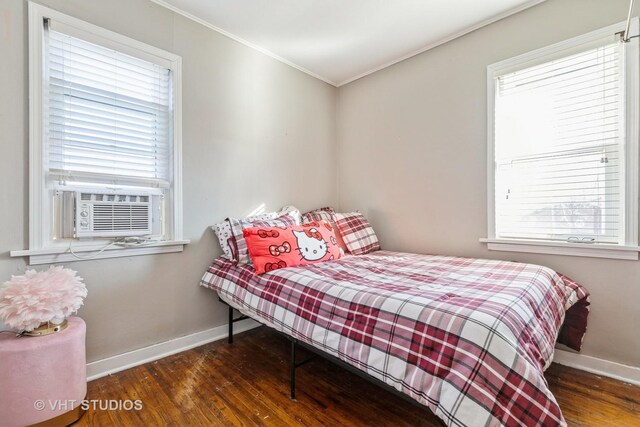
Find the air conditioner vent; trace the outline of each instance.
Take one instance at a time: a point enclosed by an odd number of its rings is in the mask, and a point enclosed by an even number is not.
[[[130,204],[131,203],[124,203],[117,205],[113,204],[109,205],[93,205],[93,222],[95,231],[129,230],[147,230],[149,227],[149,218],[147,206]]]
[[[126,194],[104,193],[93,193],[77,192],[76,197],[76,236],[80,238],[85,237],[117,237],[147,235],[151,234],[152,222],[151,198],[149,194]]]

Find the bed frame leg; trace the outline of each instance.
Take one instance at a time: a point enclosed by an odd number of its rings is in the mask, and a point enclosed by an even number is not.
[[[230,306],[228,306],[228,343],[231,344],[233,343],[233,325],[234,321],[233,316],[233,308]]]
[[[295,400],[296,396],[296,391],[295,389],[296,385],[295,381],[296,363],[296,340],[291,339],[291,352],[290,375],[290,396],[291,400]]]

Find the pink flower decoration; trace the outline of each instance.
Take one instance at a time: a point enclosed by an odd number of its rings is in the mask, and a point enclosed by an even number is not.
[[[19,331],[31,331],[44,322],[61,323],[65,318],[74,313],[82,306],[83,300],[87,295],[87,290],[81,278],[77,276],[75,271],[58,266],[52,266],[48,270],[40,272],[28,269],[23,276],[12,276],[11,280],[7,281],[0,290],[0,319],[8,326]]]

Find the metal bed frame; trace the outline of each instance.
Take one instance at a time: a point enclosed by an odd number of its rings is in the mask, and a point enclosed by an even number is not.
[[[288,340],[291,346],[290,355],[290,400],[296,400],[296,369],[319,356],[352,373],[370,382],[410,403],[419,407],[431,411],[427,407],[382,381],[350,365],[336,357],[288,335],[272,328],[258,320],[246,315],[242,315],[239,317],[234,317],[234,308],[219,297],[219,301],[228,307],[228,343],[233,344],[233,326],[235,322],[247,319],[251,319],[260,323]],[[314,356],[298,362],[296,356],[296,351],[298,346],[310,351]]]

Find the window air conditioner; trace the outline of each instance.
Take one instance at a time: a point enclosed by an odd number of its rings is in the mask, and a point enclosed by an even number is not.
[[[75,196],[75,238],[106,237],[122,237],[148,235],[152,234],[153,221],[152,214],[152,195],[147,193],[140,193],[132,194],[113,192],[114,193],[88,192],[76,191]]]

